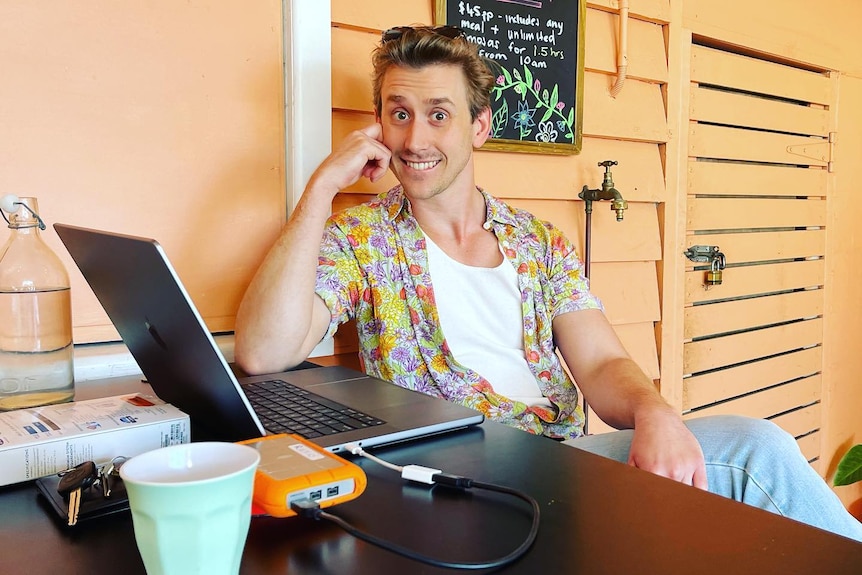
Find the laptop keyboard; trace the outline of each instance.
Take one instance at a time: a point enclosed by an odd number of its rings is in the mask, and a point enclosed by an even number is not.
[[[281,380],[271,380],[244,385],[243,389],[266,430],[272,434],[293,433],[309,439],[341,432],[381,425],[384,421],[325,398]]]

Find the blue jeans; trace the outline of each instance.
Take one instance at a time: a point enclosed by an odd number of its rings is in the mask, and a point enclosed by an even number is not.
[[[862,524],[849,513],[828,485],[811,467],[800,451],[793,437],[769,421],[738,416],[709,416],[685,421],[687,426],[698,440],[704,453],[709,486],[708,491],[854,539],[862,541]],[[627,462],[633,432],[629,429],[615,432],[578,438],[564,443],[622,462]]]

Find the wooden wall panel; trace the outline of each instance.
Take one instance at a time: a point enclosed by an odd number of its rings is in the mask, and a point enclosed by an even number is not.
[[[802,453],[806,458],[809,461],[819,458],[821,445],[821,433],[818,431],[796,439]]]
[[[790,351],[818,345],[822,341],[823,321],[818,318],[731,335],[694,341],[684,344],[684,373],[696,373],[753,360]]]
[[[663,26],[630,17],[628,24],[628,40],[629,51],[627,77],[657,83],[667,83],[667,60],[665,56]],[[588,8],[586,16],[586,43],[590,46],[616,46],[619,33],[619,17],[612,13]],[[618,57],[614,50],[586,50],[584,57],[586,69],[616,75]]]
[[[660,375],[654,335],[654,324],[652,321],[614,325],[614,330],[625,348],[634,361],[638,364],[648,377],[654,380],[658,379]]]
[[[623,263],[597,263],[591,267],[591,290],[602,299],[607,315],[612,324],[637,323],[648,321],[656,321],[660,320],[659,304],[654,262],[627,262]]]
[[[688,167],[688,192],[703,195],[749,195],[772,196],[805,196],[809,197],[826,195],[828,173],[823,168],[801,169],[795,167],[754,165],[748,164],[699,161],[691,161]]]
[[[818,289],[781,294],[767,297],[734,300],[706,305],[693,306],[685,309],[685,337],[689,339],[755,328],[760,326],[776,324],[802,318],[808,318],[820,316],[823,310],[823,290]]]
[[[630,0],[630,17],[643,19],[661,23],[666,23],[670,21],[670,4],[669,0]],[[599,9],[617,12],[619,8],[619,0],[588,0],[587,6]]]
[[[696,33],[722,42],[772,54],[785,60],[850,72],[860,78],[862,71],[858,56],[862,51],[862,37],[858,32],[858,24],[862,18],[862,3],[844,0],[822,0],[815,5],[809,0],[789,0],[758,2],[747,0],[685,0],[682,4],[682,25]]]
[[[687,236],[686,241],[687,248],[694,245],[717,245],[726,256],[727,260],[732,263],[757,262],[795,258],[807,258],[825,255],[826,232],[823,228],[817,230],[801,230],[770,232],[701,234]]]
[[[724,271],[723,284],[704,289],[705,270],[686,272],[685,285],[687,303],[707,301],[759,294],[763,294],[822,286],[824,281],[824,261],[816,260],[762,265],[758,266],[729,268]]]
[[[331,39],[332,53],[332,105],[335,110],[344,110],[374,112],[371,82],[372,69],[370,56],[380,38],[379,32],[338,27],[332,29]]]
[[[587,72],[584,76],[584,135],[596,136],[626,140],[656,142],[666,142],[669,137],[662,93],[660,85],[634,80],[627,80],[623,91],[615,98],[610,96],[609,91],[614,82],[614,78],[603,74]]]
[[[684,418],[704,416],[733,414],[759,418],[768,418],[795,409],[800,406],[805,406],[816,403],[821,398],[821,375],[817,375],[771,388],[733,401],[722,403],[684,414]]]
[[[687,222],[688,228],[694,230],[711,230],[769,228],[817,227],[826,224],[826,201],[819,199],[777,199],[737,198],[697,198],[690,198],[688,205]]]
[[[764,132],[704,124],[692,124],[689,135],[689,151],[691,156],[716,159],[815,166],[826,166],[828,158],[828,146],[823,138],[799,136],[768,132]],[[808,149],[815,157],[806,157],[797,152],[791,151],[790,146]]]
[[[822,347],[816,347],[749,363],[738,366],[689,377],[684,380],[684,391],[683,410],[688,411],[719,402],[728,400],[791,381],[819,373],[822,360]]]
[[[822,107],[817,107],[784,101],[708,88],[696,85],[692,90],[690,104],[690,116],[692,120],[741,127],[747,127],[809,135],[826,135],[829,130],[829,112]]]
[[[771,418],[771,420],[796,438],[814,433],[820,428],[822,415],[822,405],[817,403]]]
[[[329,0],[331,8],[331,18],[335,26],[345,24],[351,26],[362,27],[377,31],[381,31],[396,26],[422,24],[431,24],[433,16],[433,2],[429,0],[421,1],[363,0],[359,3],[355,0]]]
[[[832,102],[832,88],[827,75],[724,51],[702,46],[694,46],[692,50],[691,67],[691,82],[718,86],[805,102],[826,105]]]

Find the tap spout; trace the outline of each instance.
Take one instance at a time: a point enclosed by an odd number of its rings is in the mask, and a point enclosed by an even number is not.
[[[622,221],[624,212],[628,207],[627,201],[622,196],[620,192],[615,188],[610,167],[618,163],[615,161],[606,160],[598,165],[605,168],[604,178],[600,189],[590,189],[585,184],[582,190],[577,196],[588,203],[586,207],[588,213],[592,211],[591,201],[611,200],[611,210],[616,212],[616,221]]]

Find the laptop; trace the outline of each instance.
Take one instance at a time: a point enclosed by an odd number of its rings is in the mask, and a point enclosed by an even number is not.
[[[135,359],[155,394],[191,416],[193,439],[236,441],[277,433],[296,433],[332,452],[343,451],[345,443],[352,442],[368,447],[414,439],[479,424],[484,420],[480,412],[440,399],[404,388],[344,367],[312,367],[259,376],[237,376],[222,354],[157,240],[67,225],[57,223],[55,229]],[[279,405],[284,402],[293,403],[286,408]]]

